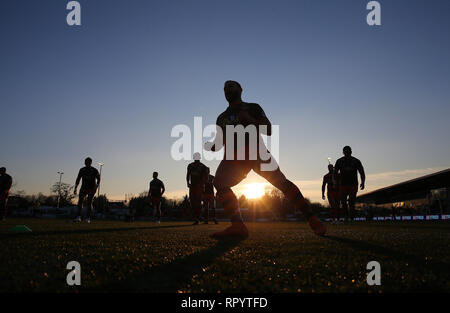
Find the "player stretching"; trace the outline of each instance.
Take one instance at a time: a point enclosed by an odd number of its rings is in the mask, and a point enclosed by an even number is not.
[[[243,221],[239,209],[238,199],[230,188],[241,182],[252,169],[282,191],[288,200],[292,202],[303,214],[314,232],[318,235],[324,235],[326,230],[317,217],[312,214],[309,204],[304,198],[297,186],[287,179],[276,164],[276,169],[270,170],[263,170],[261,166],[265,163],[274,164],[275,160],[271,157],[260,136],[262,134],[271,136],[271,124],[259,104],[243,102],[241,98],[242,89],[239,83],[234,81],[226,81],[224,87],[225,97],[229,104],[228,108],[218,116],[216,123],[219,131],[222,131],[223,137],[217,136],[213,143],[207,142],[204,147],[208,150],[219,151],[224,144],[225,148],[224,158],[218,166],[214,181],[214,185],[217,191],[217,200],[223,204],[225,212],[230,216],[232,225],[223,231],[212,234],[217,237],[226,236],[248,236],[248,230]],[[226,126],[235,126],[240,125],[244,127],[251,125],[258,128],[256,138],[259,151],[256,161],[249,158],[250,135],[245,137],[245,157],[242,161],[235,157],[242,152],[236,150],[237,139],[233,148],[226,145],[227,139]],[[227,155],[228,149],[234,150],[234,156],[230,159]],[[260,156],[263,151],[269,158],[264,162]],[[236,136],[234,132],[229,136]]]
[[[322,192],[322,199],[325,200],[325,187],[327,187],[327,196],[329,204],[331,209],[331,213],[333,221],[333,223],[339,223],[340,216],[339,213],[340,200],[339,189],[339,178],[337,174],[334,170],[333,164],[329,164],[328,167],[329,172],[323,177]]]
[[[81,219],[82,213],[83,201],[87,196],[87,215],[85,219],[86,223],[90,223],[93,199],[99,183],[100,183],[100,175],[97,169],[91,166],[92,164],[92,159],[89,157],[85,159],[85,167],[81,168],[76,179],[74,190],[74,194],[77,195],[77,188],[81,178],[82,182],[79,194],[78,207],[78,217],[73,221],[77,222],[81,222],[82,218]]]
[[[335,168],[335,172],[340,175],[341,180],[340,189],[340,199],[342,204],[342,208],[347,218],[353,219],[356,196],[358,189],[358,181],[357,172],[359,172],[361,179],[361,183],[360,187],[362,191],[365,186],[365,176],[364,169],[361,162],[356,158],[351,156],[352,152],[351,148],[348,146],[344,146],[343,151],[344,157],[342,157],[336,161]],[[347,197],[348,199],[348,206],[347,203]]]
[[[6,173],[6,168],[1,166],[0,171],[0,209],[1,219],[3,222],[6,218],[7,212],[7,203],[9,195],[9,191],[12,185],[12,177]]]
[[[215,224],[218,224],[216,217],[215,201],[214,192],[214,176],[210,174],[210,170],[211,169],[207,168],[207,173],[208,177],[206,182],[205,185],[203,195],[203,203],[205,218],[205,224],[208,224],[209,216],[209,210],[212,209],[213,216],[213,220]]]
[[[200,162],[200,153],[194,153],[194,162],[190,163],[187,168],[187,173],[186,177],[187,185],[189,189],[189,198],[194,219],[194,225],[199,224],[199,220],[201,213],[201,204],[203,191],[207,176],[207,168],[204,164]]]
[[[159,224],[160,224],[161,214],[161,203],[162,195],[163,195],[165,191],[165,187],[162,181],[157,178],[158,177],[158,173],[157,172],[153,172],[153,179],[150,183],[148,197],[153,209],[153,217],[157,215],[155,222]]]

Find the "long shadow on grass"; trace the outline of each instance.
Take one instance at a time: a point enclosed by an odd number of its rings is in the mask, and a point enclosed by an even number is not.
[[[183,258],[166,264],[155,266],[148,271],[138,273],[119,282],[108,283],[89,290],[83,290],[86,292],[148,292],[159,293],[164,292],[175,293],[186,286],[190,281],[194,275],[202,273],[202,269],[208,266],[216,259],[239,244],[243,240],[238,238],[219,239],[216,245],[207,249],[194,253]]]
[[[430,269],[438,275],[450,275],[450,264],[433,259],[429,260],[425,260],[425,256],[421,256],[410,254],[404,253],[404,252],[387,247],[375,244],[370,242],[334,236],[327,236],[326,238],[342,243],[346,244],[354,248],[365,252],[371,254],[380,254],[396,260],[411,264],[416,266],[420,268],[425,268]]]
[[[139,227],[114,228],[108,228],[86,229],[79,229],[61,230],[37,232],[12,233],[0,234],[0,238],[29,237],[27,236],[34,237],[45,235],[56,235],[63,234],[67,235],[72,234],[89,234],[93,233],[114,232],[131,231],[135,230],[137,231],[141,230],[158,229],[169,228],[173,228],[188,227],[193,225],[191,224],[187,224],[185,225],[170,225]]]

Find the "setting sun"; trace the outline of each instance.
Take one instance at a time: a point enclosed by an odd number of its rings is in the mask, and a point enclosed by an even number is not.
[[[246,185],[243,191],[244,196],[249,199],[259,198],[263,196],[265,192],[265,183],[251,183]]]

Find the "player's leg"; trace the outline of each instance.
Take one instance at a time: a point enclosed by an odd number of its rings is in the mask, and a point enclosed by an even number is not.
[[[344,220],[347,221],[348,215],[348,210],[347,199],[348,195],[346,186],[341,186],[340,193],[340,202],[342,210],[343,216],[344,216]]]
[[[194,197],[194,191],[192,185],[189,189],[189,201],[190,209],[192,217],[194,220],[194,225],[197,225],[198,223],[198,219],[196,215],[195,206],[193,202]]]
[[[340,223],[341,211],[342,213],[341,206],[341,198],[340,191],[338,190],[334,192],[335,196],[336,210],[337,219],[338,223]]]
[[[0,194],[0,217],[3,222],[6,218],[7,212],[7,204],[8,196],[7,194],[5,195],[2,191],[2,194]]]
[[[210,203],[209,200],[208,195],[204,195],[203,198],[203,205],[205,221],[203,222],[206,224],[208,224],[209,216],[209,207]]]
[[[95,189],[92,193],[92,191],[88,193],[87,198],[87,211],[86,222],[89,223],[90,223],[91,216],[93,203],[93,199],[95,194]]]
[[[82,213],[83,203],[86,196],[87,195],[84,190],[80,190],[79,192],[78,203],[78,214],[74,221],[77,222],[81,222],[82,218]]]
[[[232,225],[223,231],[215,233],[214,236],[231,236],[235,235],[244,237],[248,236],[248,232],[247,228],[243,222],[239,209],[239,205],[238,200],[231,188],[243,180],[251,169],[253,163],[246,161],[222,160],[218,167],[215,175],[214,184],[217,191],[216,198],[224,206],[225,215],[230,217]]]
[[[156,213],[157,223],[160,223],[161,217],[161,198],[158,197],[156,203]]]
[[[329,192],[327,195],[328,201],[330,205],[332,218],[335,224],[339,222],[339,200],[336,194],[336,192]]]
[[[314,214],[311,212],[309,203],[306,201],[298,187],[285,177],[278,165],[276,170],[270,171],[265,171],[261,170],[261,165],[264,161],[255,161],[254,164],[253,169],[256,173],[260,175],[270,182],[273,186],[282,191],[286,198],[292,203],[300,210],[314,232],[318,235],[325,235],[326,229]]]
[[[149,201],[151,212],[150,211],[151,219],[153,219],[155,218],[156,211],[155,210],[155,203],[154,196],[150,196],[150,201]]]
[[[355,206],[357,191],[357,185],[351,187],[351,190],[349,190],[349,201],[348,199],[349,214],[350,220],[352,220],[353,222],[355,211]]]
[[[328,202],[330,207],[331,219],[333,224],[336,223],[336,219],[335,218],[336,214],[335,209],[333,202],[333,200],[330,194],[330,192],[328,192],[327,195]]]
[[[189,191],[189,195],[191,206],[192,213],[194,218],[194,225],[200,224],[199,223],[199,222],[201,215],[201,201],[202,193],[203,189],[201,185],[199,186],[191,186]]]
[[[203,190],[203,186],[199,186],[194,188],[194,202],[196,214],[196,215],[200,221],[201,220],[202,212],[202,202]]]
[[[210,204],[210,206],[212,210],[213,218],[214,223],[217,224],[218,224],[218,222],[216,218],[216,213],[215,198],[213,194],[211,197]]]

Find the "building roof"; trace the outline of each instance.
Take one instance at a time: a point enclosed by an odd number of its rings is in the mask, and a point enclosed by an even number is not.
[[[426,198],[430,190],[450,187],[450,168],[445,170],[410,180],[386,187],[367,193],[361,195],[356,198],[356,203],[365,203],[382,204],[399,202],[412,200]]]

